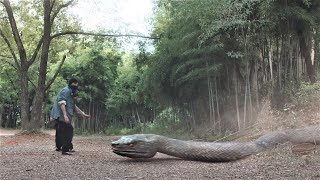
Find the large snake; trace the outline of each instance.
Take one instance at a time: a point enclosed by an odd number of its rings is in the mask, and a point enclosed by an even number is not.
[[[139,134],[124,136],[117,140],[112,142],[112,151],[119,155],[131,158],[151,158],[158,152],[172,156],[190,160],[214,162],[233,161],[267,150],[281,144],[289,142],[295,144],[305,143],[320,144],[320,125],[312,126],[299,129],[288,129],[272,132],[262,136],[254,141],[248,142],[228,142],[216,143],[193,141],[185,141],[169,138],[163,136],[151,134]]]

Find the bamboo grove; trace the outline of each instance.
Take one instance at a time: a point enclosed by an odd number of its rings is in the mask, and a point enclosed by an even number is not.
[[[171,105],[178,108],[177,112],[185,115],[181,118],[185,126],[190,129],[200,124],[209,124],[214,133],[219,133],[229,130],[242,130],[256,121],[255,117],[259,109],[260,101],[268,95],[272,97],[273,107],[280,108],[285,104],[284,91],[293,90],[302,81],[307,81],[312,84],[316,82],[316,71],[319,66],[317,62],[319,51],[319,9],[320,3],[316,1],[273,1],[269,0],[261,1],[250,0],[244,1],[236,1],[232,0],[224,1],[163,1],[158,2],[159,8],[155,22],[155,33],[160,34],[164,37],[156,45],[156,52],[150,66],[155,77],[152,81],[158,83],[154,88],[160,88],[162,93],[169,97]]]

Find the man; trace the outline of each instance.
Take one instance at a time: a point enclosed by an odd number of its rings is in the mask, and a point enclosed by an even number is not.
[[[56,143],[57,151],[61,150],[63,155],[72,155],[68,152],[75,152],[71,149],[73,149],[72,141],[73,135],[72,118],[75,112],[80,115],[81,115],[86,118],[89,118],[90,116],[82,111],[81,109],[76,106],[74,100],[77,96],[78,83],[78,79],[72,78],[68,81],[68,86],[64,87],[58,94],[51,111],[51,118],[57,121],[56,134]]]

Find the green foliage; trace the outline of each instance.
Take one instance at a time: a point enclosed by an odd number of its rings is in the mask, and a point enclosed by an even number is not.
[[[111,92],[109,97],[107,100],[108,107],[113,109],[115,113],[119,113],[134,104],[139,104],[139,98],[138,96],[139,92],[137,92],[137,83],[139,82],[141,74],[137,71],[137,69],[133,66],[132,57],[127,57],[125,61],[124,59],[123,66],[118,67],[118,77],[115,81],[114,87]]]
[[[36,112],[42,110],[42,102],[47,100],[48,97],[43,97],[43,93],[47,95],[45,91],[45,81],[49,82],[46,73],[50,74],[49,78],[53,77],[54,72],[49,71],[47,67],[59,61],[61,56],[65,55],[75,41],[73,38],[64,38],[51,40],[48,55],[47,47],[40,43],[47,41],[42,39],[44,31],[43,28],[44,22],[44,1],[32,0],[30,1],[7,1],[0,4],[0,26],[1,30],[0,43],[0,57],[4,57],[5,61],[0,61],[1,66],[4,62],[12,67],[10,77],[6,77],[6,80],[1,81],[2,77],[0,79],[1,83],[6,81],[7,87],[10,83],[12,88],[0,89],[5,90],[6,94],[14,93],[21,98],[19,102],[20,114],[22,124],[22,128],[26,129],[39,128],[41,112]],[[79,30],[80,27],[75,18],[68,15],[65,10],[66,6],[58,13],[55,20],[50,25],[51,31],[51,35],[67,30]],[[51,18],[55,17],[54,14],[61,5],[65,4],[65,0],[57,0],[55,1],[50,1],[51,7]],[[7,96],[5,101],[14,106],[18,98]],[[9,21],[10,13],[9,8],[4,8],[4,6],[11,7],[15,22]],[[14,33],[19,34],[19,38],[14,40]],[[29,115],[31,109],[35,111]],[[12,26],[17,25],[17,30]],[[43,60],[40,67],[40,59]],[[41,97],[35,99],[34,96]],[[18,46],[20,47],[18,52]],[[25,78],[27,80],[21,80]]]
[[[0,73],[0,104],[8,103],[12,103],[16,104],[18,102],[19,96],[18,96],[20,91],[19,87],[19,83],[17,75],[15,72],[13,67],[5,63],[4,64],[0,64],[0,68],[2,69]]]
[[[316,83],[312,84],[301,81],[300,83],[288,85],[283,89],[282,90],[276,89],[275,89],[273,93],[273,107],[275,107],[277,111],[278,110],[286,112],[291,112],[290,110],[294,108],[300,109],[302,108],[306,108],[314,106],[319,106],[320,100],[320,83]]]
[[[240,102],[243,97],[248,98],[247,94],[243,95],[248,82],[253,86],[252,78],[257,72],[258,96],[267,95],[269,90],[275,85],[274,80],[277,72],[278,84],[288,75],[296,72],[282,72],[288,66],[293,66],[297,64],[298,55],[293,54],[289,62],[285,59],[288,53],[286,47],[298,41],[298,36],[303,35],[310,41],[314,37],[315,41],[319,43],[320,15],[319,11],[320,3],[314,0],[299,0],[283,1],[267,0],[263,1],[255,0],[243,0],[239,1],[229,0],[190,0],[186,1],[166,0],[158,0],[157,4],[156,15],[153,26],[153,34],[162,38],[154,42],[155,49],[153,53],[148,52],[146,42],[139,42],[139,54],[123,54],[120,49],[115,39],[94,37],[84,39],[73,36],[63,36],[52,40],[50,48],[47,73],[48,78],[52,78],[58,69],[63,55],[68,55],[64,65],[55,81],[49,90],[48,104],[52,104],[56,95],[61,88],[66,85],[66,80],[71,77],[76,77],[81,80],[79,94],[78,105],[90,113],[95,121],[76,126],[81,133],[89,133],[91,129],[104,129],[106,134],[155,133],[165,134],[189,126],[187,118],[193,118],[195,122],[205,121],[209,118],[222,116],[228,105],[234,103],[234,91],[239,90],[237,94]],[[12,2],[16,18],[28,58],[30,58],[42,33],[43,9],[41,1],[37,0]],[[0,103],[17,102],[20,91],[18,84],[18,75],[15,63],[2,38],[0,39]],[[318,101],[319,84],[309,85],[302,83],[298,89],[292,77],[281,91],[288,99],[295,101],[302,105]],[[80,24],[64,10],[57,17],[52,28],[52,34],[69,30],[80,30]],[[32,97],[37,86],[39,63],[39,56],[28,71],[30,85],[29,90]],[[9,24],[0,5],[0,21],[1,29],[13,45],[14,43]],[[269,55],[272,55],[273,65],[280,69],[273,69],[273,79],[270,78]],[[184,120],[174,109],[182,108],[187,115]],[[65,1],[57,0],[53,8],[53,12]],[[50,110],[51,106],[46,106],[46,112]],[[290,50],[298,52],[298,48]],[[15,52],[18,48],[12,47]],[[241,101],[238,106],[243,106]],[[252,89],[250,89],[252,99]]]
[[[172,132],[179,126],[181,122],[179,118],[178,114],[176,114],[172,107],[168,107],[161,112],[159,114],[155,119],[153,123],[149,125],[150,131],[162,132],[160,131],[165,132]]]
[[[278,67],[281,62],[285,66],[289,66],[285,60],[280,61],[277,57],[283,58],[279,52],[284,46],[279,47],[285,38],[291,38],[288,43],[298,41],[297,36],[302,31],[304,35],[311,33],[310,29],[318,27],[319,17],[314,9],[318,6],[316,1],[290,1],[286,2],[270,0],[265,1],[251,0],[236,1],[232,0],[222,1],[215,0],[191,1],[159,0],[152,34],[161,35],[161,39],[155,42],[155,52],[151,54],[147,52],[145,44],[140,42],[140,54],[128,54],[117,64],[104,66],[97,62],[103,59],[99,51],[104,48],[97,42],[96,51],[88,50],[82,51],[63,74],[72,74],[78,76],[85,72],[84,79],[97,79],[102,73],[109,81],[97,81],[101,83],[107,83],[109,87],[91,86],[86,88],[83,98],[92,98],[92,94],[100,94],[96,97],[103,97],[108,113],[108,127],[104,127],[106,134],[154,133],[163,134],[173,132],[178,128],[180,133],[193,122],[186,120],[190,118],[195,122],[207,122],[208,118],[221,117],[226,109],[231,108],[226,106],[235,102],[233,98],[235,89],[238,88],[239,106],[244,106],[243,100],[244,98],[248,107],[248,101],[268,94],[269,90],[274,86],[274,79],[270,79],[268,72],[262,72],[262,68],[266,69],[269,52],[275,56],[273,64]],[[296,85],[291,78],[281,91],[288,100],[295,96],[297,101],[302,105],[312,100],[318,98],[315,94],[316,88],[302,85],[295,95]],[[275,73],[280,73],[279,81],[283,82],[281,78],[290,74],[274,68]],[[173,109],[183,108],[186,115],[185,119]],[[255,87],[253,81],[254,72],[258,74]],[[259,92],[255,98],[251,92],[255,92],[253,88]],[[86,70],[92,68],[97,69],[94,73]],[[250,92],[245,88],[250,83]],[[94,59],[87,64],[86,59]],[[101,90],[106,93],[105,97],[101,94]],[[260,62],[263,57],[265,62]],[[306,95],[312,92],[312,96]],[[286,50],[281,53],[287,54]],[[250,94],[249,98],[245,92]],[[78,73],[76,69],[81,69]],[[91,84],[89,80],[86,84]],[[107,70],[111,67],[112,71]]]
[[[190,109],[186,111],[194,112],[195,118],[201,118],[200,112],[205,112],[209,109],[202,109],[210,104],[192,108],[193,103],[199,99],[214,100],[218,99],[226,100],[231,99],[225,96],[227,90],[229,96],[233,93],[231,88],[240,87],[238,94],[241,100],[248,95],[243,96],[244,87],[248,80],[251,87],[254,71],[257,71],[258,92],[264,92],[256,96],[267,95],[270,88],[263,88],[274,86],[274,79],[266,80],[266,75],[261,72],[268,58],[269,49],[271,45],[274,51],[269,55],[277,55],[272,65],[281,67],[288,66],[287,61],[280,53],[287,55],[286,51],[281,48],[279,43],[287,43],[284,38],[293,38],[288,43],[298,41],[297,35],[302,32],[306,36],[316,27],[319,16],[313,11],[319,7],[317,1],[277,1],[269,0],[265,1],[251,0],[235,1],[231,0],[223,1],[212,0],[194,1],[183,1],[163,0],[158,2],[158,8],[155,19],[154,34],[161,34],[162,38],[156,42],[156,51],[147,64],[145,82],[160,105],[165,107],[172,106],[180,107],[185,104]],[[285,81],[281,78],[288,76],[287,70],[272,70],[280,74],[279,81]],[[217,89],[217,97],[207,97],[214,94],[209,89]],[[239,85],[234,84],[234,72]],[[263,57],[265,62],[261,63],[261,51]],[[213,85],[209,83],[213,80],[217,80]],[[286,81],[296,83],[291,79]],[[217,102],[211,102],[216,106]],[[250,93],[250,98],[254,97]],[[250,89],[251,93],[255,91]]]
[[[83,42],[83,46],[79,46],[73,50],[73,56],[67,58],[58,76],[52,85],[50,91],[50,101],[47,103],[51,104],[47,107],[47,112],[50,110],[57,94],[61,89],[63,87],[67,85],[67,80],[72,77],[77,77],[80,81],[79,96],[77,99],[77,105],[86,112],[90,114],[91,116],[90,120],[86,121],[77,120],[75,127],[79,133],[87,133],[100,132],[108,122],[108,109],[105,100],[109,96],[114,85],[115,80],[118,76],[117,71],[117,67],[122,58],[122,54],[119,49],[116,43],[111,40],[104,40],[100,38],[88,38]],[[52,63],[49,70],[49,76],[53,76],[61,62],[57,61],[56,63]]]
[[[300,86],[297,90],[295,94],[295,100],[299,106],[310,106],[316,104],[320,102],[320,83],[309,84],[304,82],[302,82]]]
[[[201,36],[206,33],[200,26],[207,22],[205,18],[213,18],[212,14],[204,13],[206,9],[213,8],[213,5],[208,6],[213,1],[176,1],[164,0],[158,2],[158,9],[155,21],[155,34],[162,34],[161,40],[157,42],[155,55],[150,60],[148,64],[147,74],[149,75],[144,82],[151,88],[154,95],[159,102],[170,104],[175,103],[182,96],[186,96],[190,94],[196,94],[197,86],[202,82],[207,82],[208,77],[214,77],[222,70],[221,65],[225,60],[226,56],[222,51],[223,46],[216,38],[202,39]],[[216,11],[207,11],[213,13]]]
[[[154,134],[158,134],[174,136],[182,135],[184,130],[179,119],[177,114],[175,112],[172,107],[168,107],[161,112],[159,114],[155,119],[153,122],[148,122],[137,124],[136,124],[134,128],[127,128],[123,126],[115,126],[117,125],[110,126],[104,130],[105,134],[110,135],[122,135],[139,133],[143,133],[147,134],[149,133]]]
[[[116,69],[117,65],[121,59],[121,54],[114,49],[101,49],[99,52],[93,44],[92,47],[88,47],[83,49],[79,48],[74,56],[66,62],[64,66],[61,71],[61,74],[64,79],[67,79],[71,77],[76,77],[80,79],[80,91],[84,93],[81,95],[81,100],[83,103],[87,103],[91,100],[95,100],[99,101],[105,98],[109,92],[117,75]]]

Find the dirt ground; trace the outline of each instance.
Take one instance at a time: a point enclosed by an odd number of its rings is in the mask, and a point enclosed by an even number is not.
[[[35,180],[40,179],[106,179],[112,180],[133,179],[142,179],[146,180],[155,179],[196,179],[198,180],[207,179],[294,179],[313,180],[320,179],[320,148],[318,147],[308,155],[302,156],[297,155],[291,152],[290,144],[269,151],[258,154],[236,162],[220,163],[211,163],[183,160],[158,153],[154,158],[146,160],[135,160],[122,157],[112,153],[110,143],[119,137],[99,136],[92,136],[88,137],[78,136],[74,137],[74,144],[76,152],[71,156],[63,156],[60,152],[56,152],[54,146],[54,131],[50,131],[45,134],[21,135],[11,136],[17,131],[5,130],[0,130],[1,137],[0,156],[0,180],[25,179]]]

